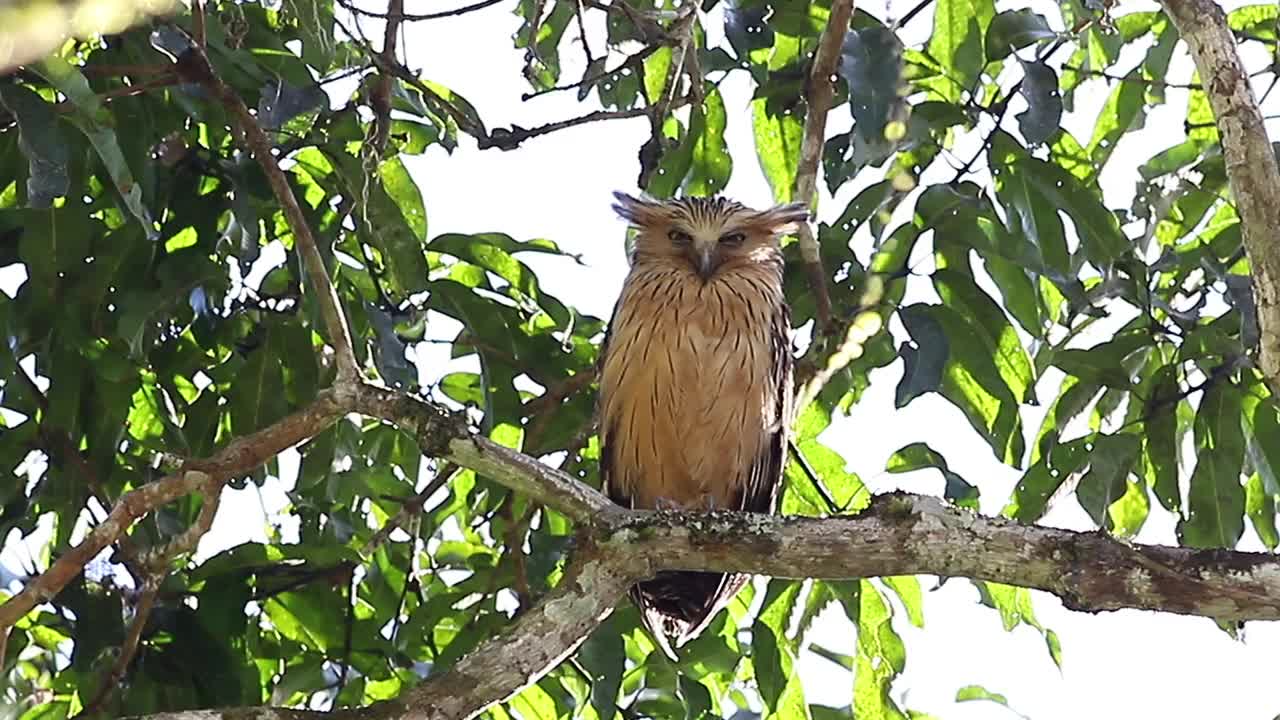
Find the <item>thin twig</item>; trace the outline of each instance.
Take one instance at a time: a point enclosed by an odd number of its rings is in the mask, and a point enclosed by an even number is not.
[[[101,710],[113,692],[123,681],[140,645],[141,637],[154,606],[161,579],[152,576],[144,586],[134,609],[134,615],[116,661],[102,679],[97,692],[76,717],[92,716]]]
[[[806,109],[805,125],[792,199],[806,204],[813,211],[816,205],[817,180],[825,136],[827,115],[834,97],[834,85],[831,79],[835,72],[842,44],[848,28],[854,0],[834,0],[827,24],[820,39],[806,87]],[[831,310],[826,273],[822,262],[820,248],[810,223],[802,223],[798,232],[800,253],[806,265],[816,307],[817,332],[824,333],[830,328]]]
[[[595,122],[648,116],[652,108],[642,107],[612,111],[596,111],[580,116],[550,123],[528,129],[517,126],[507,129],[498,128],[490,132],[489,137],[477,138],[479,149],[498,148],[504,150],[512,150],[525,140],[580,125]],[[677,100],[669,106],[673,109],[689,103],[691,98],[686,96]]]
[[[585,77],[578,82],[556,86],[522,94],[521,99],[525,101],[555,92],[579,88],[590,85],[615,74],[642,61],[665,45],[659,44],[653,44],[645,47],[628,57],[617,66],[611,69],[607,69],[593,75]]]
[[[397,22],[404,21],[414,22],[449,17],[454,17],[485,8],[497,4],[503,0],[485,0],[451,10],[422,14],[407,14],[392,8],[385,13],[366,10],[357,6],[349,0],[339,0],[340,5],[355,14],[373,18],[380,18]]]
[[[368,557],[386,542],[392,532],[401,527],[411,518],[422,512],[425,502],[450,480],[459,470],[458,466],[452,463],[446,463],[437,472],[435,476],[422,491],[404,501],[396,515],[388,520],[378,532],[365,543],[361,550],[361,556]]]
[[[393,77],[385,71],[381,73],[371,99],[375,115],[374,119],[373,148],[376,155],[380,158],[384,150],[390,133],[392,104],[391,97]],[[380,56],[388,66],[396,64],[396,46],[403,12],[404,0],[390,0],[388,17],[384,29],[384,39]]]
[[[830,515],[835,515],[845,510],[833,497],[814,469],[809,463],[793,439],[788,442],[792,455],[804,474],[823,500]]]
[[[575,8],[575,14],[580,35],[580,39],[588,66],[596,61],[591,51],[583,18],[583,9],[581,0],[574,0]]]

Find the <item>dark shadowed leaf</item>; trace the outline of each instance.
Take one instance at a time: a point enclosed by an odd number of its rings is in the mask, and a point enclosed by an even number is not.
[[[900,351],[904,362],[904,372],[895,392],[895,407],[901,408],[920,395],[938,390],[949,355],[949,347],[946,336],[938,322],[918,306],[908,306],[899,310],[899,316],[912,338],[913,345],[903,344]]]
[[[1145,427],[1144,448],[1146,463],[1151,470],[1151,474],[1147,481],[1160,504],[1168,510],[1177,511],[1181,505],[1181,492],[1179,486],[1179,440],[1177,410],[1179,405],[1183,403],[1175,366],[1167,366],[1158,370],[1148,405],[1148,416]]]
[[[55,198],[66,195],[68,191],[67,144],[50,105],[36,93],[22,85],[12,84],[0,84],[0,103],[16,118],[19,128],[19,146],[28,163],[27,192],[28,207],[47,209]]]
[[[1114,503],[1126,493],[1126,482],[1136,460],[1142,441],[1136,434],[1098,435],[1089,450],[1089,468],[1082,478],[1076,492],[1079,503],[1088,513],[1099,528],[1109,528],[1113,525],[1108,511]]]
[[[941,472],[945,481],[944,497],[957,506],[978,510],[979,490],[958,474],[949,469],[946,458],[923,442],[916,442],[901,448],[891,455],[885,469],[891,473],[909,472],[922,469],[935,468]]]
[[[874,145],[887,141],[894,142],[902,138],[905,132],[905,101],[899,90],[902,83],[902,45],[896,34],[888,28],[876,25],[859,30],[850,30],[845,37],[839,61],[839,74],[849,87],[851,108],[855,121],[855,133],[867,143]]]
[[[985,48],[988,61],[1000,60],[1009,56],[1013,51],[1044,40],[1054,39],[1058,35],[1050,27],[1048,22],[1044,16],[1029,9],[1002,11],[995,15],[986,31]]]
[[[1058,80],[1056,72],[1043,62],[1029,62],[1021,61],[1024,74],[1019,90],[1029,107],[1017,115],[1019,129],[1028,145],[1034,146],[1044,143],[1059,130],[1063,109],[1061,97],[1058,90]]]
[[[153,239],[159,238],[149,211],[143,204],[141,187],[135,183],[133,174],[119,144],[111,119],[81,71],[59,57],[50,57],[39,65],[39,71],[72,102],[77,111],[67,118],[86,135],[109,172],[111,179],[128,209],[141,224],[148,236]]]
[[[726,0],[724,11],[724,31],[739,60],[745,61],[753,50],[771,47],[774,43],[774,31],[764,18],[771,12],[768,4],[754,0]]]
[[[1241,481],[1245,444],[1241,427],[1242,399],[1240,391],[1224,379],[1220,379],[1205,392],[1195,418],[1194,432],[1197,455],[1196,465],[1191,477],[1186,518],[1178,523],[1179,540],[1185,545],[1205,548],[1234,546],[1243,532],[1245,493]]]
[[[278,130],[295,117],[316,110],[325,104],[327,98],[320,86],[297,87],[286,81],[272,79],[261,89],[257,110],[257,119],[264,129]]]

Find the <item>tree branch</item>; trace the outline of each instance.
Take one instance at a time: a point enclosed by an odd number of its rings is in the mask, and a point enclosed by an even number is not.
[[[1275,241],[1275,229],[1280,226],[1280,174],[1259,107],[1254,97],[1223,9],[1213,0],[1162,0],[1166,11],[1189,48],[1216,119],[1229,182],[1241,220],[1244,244],[1249,258],[1260,327],[1260,369],[1274,393],[1280,393],[1280,248]]]
[[[6,636],[9,629],[37,605],[51,599],[105,548],[122,536],[139,519],[151,511],[198,490],[211,494],[216,493],[226,481],[253,470],[284,450],[300,443],[325,429],[344,413],[331,391],[323,391],[311,405],[258,432],[236,439],[209,458],[185,462],[180,472],[136,488],[121,496],[105,519],[76,546],[65,551],[40,575],[28,581],[21,591],[0,605],[0,636]]]
[[[848,29],[854,0],[835,0],[832,5],[827,25],[820,39],[806,87],[806,109],[805,125],[792,199],[804,203],[812,209],[816,206],[817,177],[825,138],[825,126],[834,94],[834,85],[831,78],[835,72],[843,40]],[[810,223],[800,225],[798,234],[801,254],[806,264],[817,311],[817,330],[820,334],[828,329],[831,318],[831,309],[826,276],[818,243]]]
[[[373,141],[374,155],[380,159],[387,143],[392,122],[391,116],[392,108],[391,96],[393,76],[382,70],[369,102],[375,111]],[[380,56],[387,65],[396,64],[396,45],[403,14],[404,0],[389,0],[388,18],[384,28],[384,39]]]
[[[385,13],[366,10],[358,6],[350,0],[339,0],[339,4],[352,13],[368,17],[392,20],[397,22],[404,21],[412,22],[458,16],[494,5],[503,0],[484,0],[450,10],[423,14],[407,14],[402,12],[402,3],[399,9],[392,7]]]
[[[1019,524],[1012,520],[979,516],[934,497],[894,493],[878,497],[858,516],[815,518],[733,513],[667,513],[620,511],[582,534],[567,576],[540,604],[519,616],[510,628],[478,647],[449,670],[431,677],[396,700],[357,710],[335,712],[330,718],[471,718],[533,683],[564,660],[604,618],[630,584],[659,570],[692,569],[751,572],[775,577],[841,579],[916,574],[967,577],[1040,589],[1056,594],[1072,609],[1090,611],[1136,608],[1235,620],[1280,619],[1280,557],[1268,554],[1124,544],[1100,533],[1081,533]],[[305,717],[261,708],[259,717]]]
[[[425,455],[444,458],[489,477],[512,490],[523,493],[533,500],[553,508],[577,522],[588,523],[627,512],[598,491],[572,477],[519,452],[498,444],[481,435],[471,433],[463,418],[438,405],[384,388],[364,384],[356,391],[351,410],[392,423],[416,438]]]
[[[567,578],[541,602],[521,615],[511,628],[394,702],[335,714],[333,718],[470,717],[535,681],[562,661],[607,613],[630,583],[664,569],[750,572],[778,577],[844,578],[920,574],[967,577],[1044,590],[1059,595],[1070,608],[1088,611],[1137,608],[1239,621],[1280,618],[1280,555],[1124,544],[1100,533],[1078,533],[976,515],[932,497],[896,494],[878,497],[860,515],[822,518],[782,517],[738,513],[661,513],[625,510],[570,476],[471,432],[461,418],[441,406],[384,388],[361,384],[339,401],[328,389],[309,407],[268,428],[235,441],[209,459],[185,463],[182,473],[126,493],[100,526],[0,608],[0,627],[8,628],[40,602],[48,599],[145,512],[200,488],[209,491],[324,429],[340,416],[352,411],[387,420],[415,437],[425,455],[446,458],[559,511],[584,526]]]
[[[631,584],[646,573],[643,564],[613,550],[604,552],[590,545],[580,545],[566,576],[540,603],[519,615],[509,628],[483,643],[443,674],[430,677],[397,700],[408,709],[403,717],[473,718],[489,706],[513,696],[565,660],[609,614]]]
[[[341,302],[325,268],[325,263],[310,228],[285,175],[272,152],[272,144],[243,101],[215,72],[202,44],[194,43],[178,60],[179,73],[187,80],[203,85],[214,94],[231,115],[241,140],[261,166],[275,195],[280,202],[287,222],[301,256],[310,287],[313,291],[331,343],[334,349],[339,387],[352,383],[360,376],[354,353],[352,340]],[[193,10],[201,15],[203,10],[198,3]]]

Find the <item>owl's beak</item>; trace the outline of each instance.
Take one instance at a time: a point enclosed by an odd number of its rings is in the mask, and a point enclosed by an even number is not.
[[[697,273],[701,279],[705,281],[709,279],[717,268],[719,259],[714,245],[707,245],[705,246],[697,247],[694,252],[694,263]]]

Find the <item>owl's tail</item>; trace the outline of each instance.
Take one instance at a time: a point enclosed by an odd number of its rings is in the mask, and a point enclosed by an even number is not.
[[[747,575],[686,571],[663,571],[652,579],[638,583],[631,588],[631,597],[640,611],[643,623],[667,657],[674,661],[679,660],[674,650],[698,635],[719,609],[730,600],[748,579]]]

